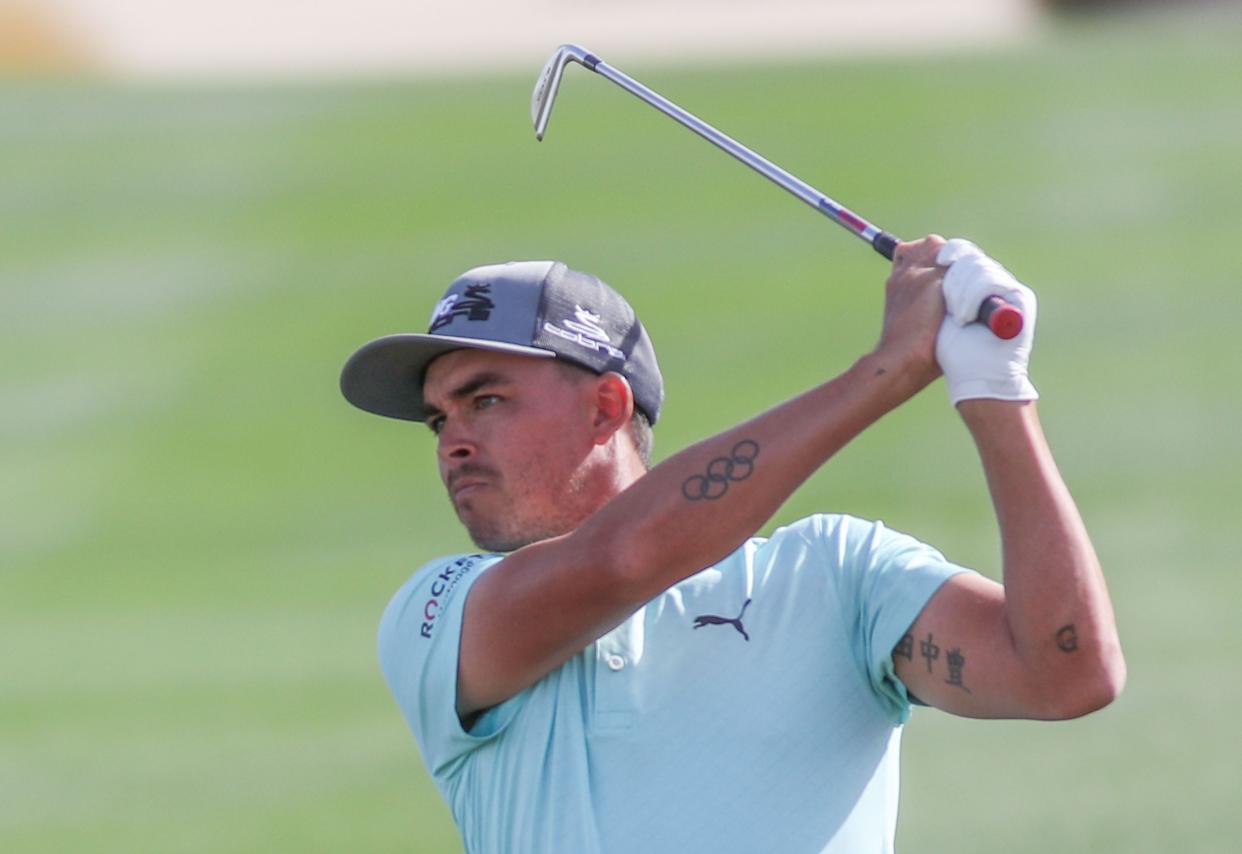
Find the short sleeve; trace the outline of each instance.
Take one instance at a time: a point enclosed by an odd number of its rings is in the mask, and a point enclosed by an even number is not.
[[[456,712],[457,671],[463,612],[469,590],[486,569],[500,560],[500,555],[466,555],[435,560],[421,568],[397,591],[384,612],[378,634],[378,652],[381,669],[409,727],[414,734],[427,767],[438,783],[451,772],[455,762],[478,746],[499,734],[510,715],[500,706],[484,714],[469,731],[463,728]]]
[[[910,536],[888,529],[880,522],[869,522],[848,517],[836,517],[831,537],[837,540],[837,551],[844,589],[840,591],[847,618],[853,627],[852,640],[855,655],[866,672],[871,688],[888,717],[896,724],[904,723],[910,715],[910,700],[906,687],[895,674],[891,652],[942,584],[952,576],[969,570],[950,562],[936,549]]]

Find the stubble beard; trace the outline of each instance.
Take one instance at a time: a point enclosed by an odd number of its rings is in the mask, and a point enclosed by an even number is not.
[[[488,514],[468,515],[469,499],[461,505],[455,505],[455,511],[476,547],[484,551],[504,553],[515,551],[528,545],[564,535],[575,529],[587,515],[578,510],[581,496],[585,493],[585,475],[576,471],[568,480],[560,500],[552,503],[556,510],[550,513],[532,514],[533,518],[524,518],[519,509],[524,500],[507,496],[503,508]]]
[[[493,526],[483,523],[472,525],[467,524],[467,530],[475,546],[484,551],[498,553],[510,553],[530,544],[561,535],[562,531],[550,531],[534,533],[529,529],[520,533],[503,530],[500,525]]]

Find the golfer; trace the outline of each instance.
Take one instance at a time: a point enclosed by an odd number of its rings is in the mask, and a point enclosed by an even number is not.
[[[470,852],[560,854],[635,852],[891,852],[898,804],[898,740],[913,703],[968,717],[1059,719],[1089,714],[1117,697],[1126,674],[1108,594],[1092,545],[1041,433],[1027,368],[1037,318],[1034,294],[971,243],[932,236],[897,248],[877,347],[829,381],[650,467],[651,427],[660,417],[664,389],[651,340],[626,300],[598,279],[553,262],[524,262],[475,268],[456,280],[434,310],[427,334],[400,334],[374,340],[352,355],[341,377],[345,397],[372,413],[426,423],[436,438],[439,471],[450,500],[479,552],[433,559],[396,592],[380,623],[379,652],[384,674]],[[1003,585],[953,563],[928,545],[874,522],[832,513],[801,519],[763,539],[754,535],[799,485],[857,435],[943,374],[952,403],[974,439],[996,510],[1003,548]],[[987,296],[1001,295],[1025,312],[1025,329],[1005,342],[971,319]]]

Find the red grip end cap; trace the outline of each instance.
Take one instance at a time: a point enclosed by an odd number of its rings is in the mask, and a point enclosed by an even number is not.
[[[1004,340],[1009,340],[1015,337],[1022,331],[1024,323],[1023,315],[1017,307],[1008,304],[997,307],[988,318],[988,326],[997,337]]]

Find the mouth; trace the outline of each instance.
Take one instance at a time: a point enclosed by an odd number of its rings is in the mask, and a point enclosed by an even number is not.
[[[451,501],[456,505],[462,500],[479,491],[492,485],[495,479],[493,473],[481,470],[481,467],[474,466],[450,472],[446,480],[447,490]]]
[[[462,480],[454,483],[450,486],[450,495],[454,502],[458,502],[463,498],[488,486],[487,482],[480,480]]]

